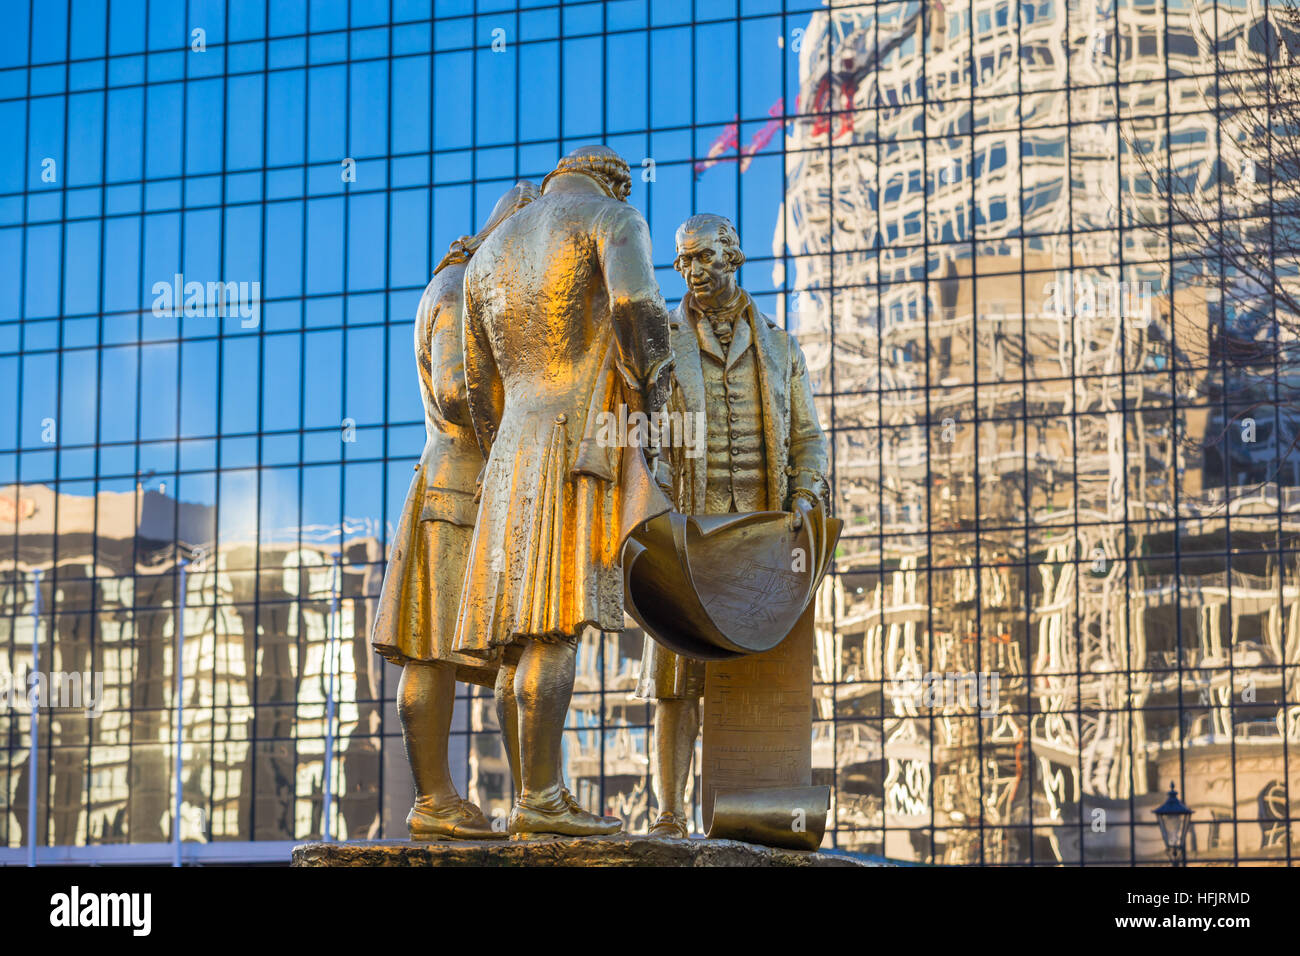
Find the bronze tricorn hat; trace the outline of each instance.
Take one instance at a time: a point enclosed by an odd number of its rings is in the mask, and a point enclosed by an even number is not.
[[[774,511],[716,515],[684,515],[674,511],[655,517],[629,538],[624,555],[625,609],[652,638],[670,650],[697,660],[718,661],[770,650],[786,638],[812,600],[833,554],[843,524],[817,508],[807,513],[801,527],[793,530],[790,513]]]

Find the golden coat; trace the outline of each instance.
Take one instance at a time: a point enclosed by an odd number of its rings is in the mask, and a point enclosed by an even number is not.
[[[496,665],[453,652],[452,646],[465,566],[477,510],[473,495],[483,458],[470,419],[465,384],[462,341],[464,261],[444,266],[429,283],[417,309],[414,344],[425,416],[427,439],[399,521],[381,591],[372,636],[373,649],[394,663],[444,661],[456,664],[458,679],[490,686],[495,680]]]
[[[636,407],[670,361],[667,314],[654,277],[647,226],[636,209],[603,193],[597,181],[581,175],[557,176],[540,197],[497,229],[478,250],[466,271],[465,361],[471,409],[483,446],[491,447],[482,485],[481,511],[470,552],[454,647],[458,652],[489,657],[498,647],[522,640],[573,640],[588,626],[612,632],[623,628],[621,553],[627,537],[636,526],[670,506],[651,478],[640,448],[604,448],[593,438],[599,414],[625,404]]]
[[[794,489],[806,489],[821,498],[828,511],[830,505],[826,473],[829,466],[828,441],[818,421],[808,369],[799,343],[759,311],[746,292],[749,302],[741,320],[749,323],[758,360],[758,378],[763,419],[764,448],[768,465],[766,506],[770,510],[789,510],[789,498]],[[670,409],[687,415],[707,413],[700,341],[695,325],[698,319],[691,307],[689,295],[671,314],[672,345],[676,357]],[[646,636],[637,695],[647,699],[676,699],[703,694],[704,664],[668,651]],[[676,510],[684,514],[703,514],[707,479],[707,457],[686,457],[684,448],[674,447],[669,455]]]

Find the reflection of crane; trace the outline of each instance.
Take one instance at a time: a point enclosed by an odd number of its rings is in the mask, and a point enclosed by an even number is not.
[[[913,2],[900,5],[906,10],[902,22],[883,35],[863,27],[844,33],[836,25],[847,21],[832,21],[830,33],[823,45],[819,40],[821,76],[812,81],[806,103],[801,96],[798,113],[827,114],[838,109],[844,111],[837,137],[853,129],[856,103],[862,83],[876,71],[877,65],[907,41],[914,38],[923,4]],[[824,136],[832,126],[829,115],[820,115],[810,121],[812,136]],[[806,80],[802,85],[807,89],[809,85]],[[837,93],[840,103],[835,104]]]

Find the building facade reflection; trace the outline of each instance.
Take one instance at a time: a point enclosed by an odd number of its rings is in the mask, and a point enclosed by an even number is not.
[[[42,711],[38,758],[38,840],[53,845],[165,842],[174,838],[177,626],[183,626],[182,774],[180,830],[182,840],[291,840],[322,831],[324,750],[330,635],[336,633],[333,785],[339,821],[333,830],[359,836],[379,832],[379,674],[364,637],[380,543],[374,535],[347,540],[336,572],[333,548],[304,541],[299,548],[262,548],[240,543],[213,550],[214,508],[180,502],[158,491],[104,492],[93,498],[54,494],[46,485],[21,485],[0,489],[0,495],[19,502],[18,559],[6,569],[6,681],[21,681],[28,673],[32,638],[33,568],[41,567],[40,657],[44,673],[103,673],[105,698],[98,714],[61,706]],[[1,717],[9,741],[3,821],[9,846],[25,845],[30,742],[16,739],[27,726],[28,701],[18,700]],[[183,615],[178,597],[184,581]]]
[[[1191,859],[1290,860],[1295,830],[1286,796],[1300,781],[1286,754],[1295,743],[1296,586],[1294,464],[1270,467],[1295,432],[1270,421],[1254,446],[1212,437],[1228,432],[1217,356],[1185,347],[1209,339],[1217,302],[1189,281],[1191,265],[1171,261],[1164,231],[1136,227],[1158,202],[1126,150],[1164,145],[1120,118],[1170,105],[1168,133],[1175,142],[1212,144],[1216,119],[1203,108],[1205,61],[1194,35],[1204,21],[1191,6],[1020,4],[977,2],[834,7],[811,18],[800,63],[801,99],[826,111],[794,122],[788,154],[792,321],[818,366],[835,422],[837,507],[849,522],[820,655],[825,772],[837,781],[837,842],[900,858],[953,864],[1163,862],[1164,849],[1150,813],[1172,779],[1195,808]],[[952,684],[953,677],[998,677],[996,707],[923,691]],[[1219,26],[1220,49],[1236,50],[1261,14],[1244,9]],[[1194,169],[1212,158],[1208,144],[1184,159]]]
[[[1164,863],[1153,811],[1172,779],[1193,811],[1190,861],[1291,863],[1297,852],[1300,474],[1286,450],[1297,424],[1258,405],[1253,443],[1239,441],[1240,397],[1210,334],[1224,320],[1217,290],[1171,252],[1160,199],[1131,158],[1133,146],[1182,145],[1189,170],[1209,165],[1218,127],[1204,92],[1265,13],[1258,4],[967,1],[795,4],[617,1],[483,13],[459,1],[339,20],[323,5],[298,22],[244,23],[232,5],[229,39],[209,29],[211,56],[225,56],[227,79],[148,80],[151,140],[129,104],[137,54],[158,68],[189,43],[178,26],[151,22],[140,50],[117,49],[130,25],[92,42],[65,24],[66,45],[18,66],[83,59],[110,66],[95,124],[140,145],[141,166],[94,170],[65,211],[0,222],[0,239],[29,230],[30,257],[0,287],[36,273],[45,229],[58,232],[56,279],[71,268],[98,277],[98,297],[26,295],[0,321],[0,453],[0,679],[22,676],[31,659],[35,570],[41,570],[39,638],[45,670],[103,673],[105,701],[97,717],[67,707],[39,713],[36,841],[44,847],[133,850],[175,836],[176,635],[184,630],[180,838],[243,860],[321,834],[326,811],[336,839],[403,838],[412,791],[393,701],[398,674],[366,642],[394,518],[424,436],[409,358],[410,315],[440,252],[515,178],[544,175],[569,139],[607,140],[643,171],[631,200],[648,213],[667,297],[672,299],[671,230],[696,210],[732,215],[747,246],[746,286],[801,339],[833,447],[835,505],[847,528],[818,610],[814,776],[834,789],[828,846],[947,865]],[[635,698],[641,634],[585,636],[565,742],[567,784],[579,800],[644,832],[652,813],[649,706]],[[460,790],[492,816],[509,812],[510,778],[490,695],[462,687],[450,747]],[[148,314],[150,281],[178,269],[263,282],[262,322]],[[32,752],[25,701],[0,714],[0,860],[24,858]],[[253,125],[261,150],[191,151],[182,166],[158,137],[217,91]],[[556,109],[526,109],[519,78],[554,74],[561,47],[568,61],[620,66],[530,91]],[[32,148],[58,152],[38,124],[47,99],[79,110],[77,97],[35,89],[0,103],[32,108]],[[0,170],[0,199],[36,198],[33,184]],[[366,139],[395,83],[391,126]],[[342,153],[356,157],[356,179],[338,182]],[[491,48],[502,17],[512,40],[503,54]],[[708,144],[754,144],[744,161]],[[275,68],[242,48],[277,47]],[[463,76],[483,76],[482,92],[466,97]],[[706,71],[720,86],[690,91]]]

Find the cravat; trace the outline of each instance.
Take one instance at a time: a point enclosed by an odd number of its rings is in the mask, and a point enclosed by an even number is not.
[[[734,331],[734,323],[740,313],[743,300],[741,296],[737,295],[726,306],[713,310],[701,310],[705,318],[709,321],[718,340],[724,350],[729,347]]]
[[[719,316],[708,316],[713,328],[715,335],[724,349],[729,347],[732,337],[734,329],[734,323],[731,317],[724,314]]]

